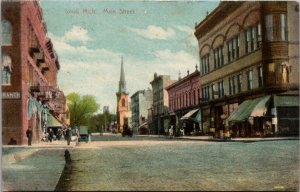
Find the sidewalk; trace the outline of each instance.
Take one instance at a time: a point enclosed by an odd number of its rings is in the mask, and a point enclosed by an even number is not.
[[[285,140],[299,140],[299,137],[276,137],[258,138],[215,138],[212,136],[182,136],[178,137],[174,137],[174,139],[189,140],[209,141],[224,142],[251,142],[264,141],[268,141]],[[168,138],[168,136],[160,135],[137,135],[135,136],[145,137],[149,137],[164,138]]]
[[[54,191],[57,183],[64,168],[65,164],[64,153],[65,149],[71,149],[75,147],[76,143],[72,142],[68,147],[66,140],[61,140],[63,141],[43,142],[30,146],[24,145],[6,145],[2,146],[2,191],[30,191],[34,190],[43,191]]]
[[[286,140],[299,140],[299,137],[277,137],[259,138],[214,138],[211,136],[182,136],[180,137],[176,137],[176,139],[196,140],[205,141],[209,141],[226,142],[250,142],[265,141],[269,141]]]

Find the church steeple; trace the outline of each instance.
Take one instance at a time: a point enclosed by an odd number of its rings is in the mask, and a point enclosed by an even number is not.
[[[121,58],[121,71],[119,85],[119,93],[126,93],[126,85],[125,76],[123,62],[123,55]]]

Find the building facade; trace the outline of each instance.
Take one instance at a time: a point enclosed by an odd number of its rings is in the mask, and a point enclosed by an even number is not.
[[[68,121],[67,113],[66,100],[62,91],[57,88],[57,74],[60,67],[57,55],[54,50],[51,41],[46,35],[47,31],[46,26],[43,20],[42,10],[38,1],[1,1],[2,46],[2,140],[3,144],[27,144],[26,129],[31,128],[33,132],[33,143],[39,142],[47,129],[47,116],[49,115],[59,121],[62,126],[67,126]]]
[[[170,79],[170,76],[166,75],[160,75],[158,76],[155,72],[154,77],[154,79],[149,83],[152,85],[153,97],[153,104],[151,110],[152,116],[151,114],[152,119],[151,132],[155,134],[163,134],[167,132],[168,126],[168,112],[169,108],[168,93],[165,88],[174,82],[174,81]]]
[[[125,123],[130,124],[131,112],[130,113],[129,99],[129,95],[126,90],[126,85],[124,69],[123,62],[123,56],[121,59],[121,69],[119,85],[119,89],[117,93],[116,92],[117,100],[117,117],[118,131],[121,132],[123,131],[123,127]]]
[[[147,127],[145,123],[148,121],[148,110],[151,106],[153,97],[152,90],[148,88],[147,90],[142,90],[138,91],[131,96],[131,105],[132,119],[131,126],[134,132],[135,133],[139,133],[139,130],[140,126],[144,125]]]
[[[201,131],[200,130],[199,121],[200,123],[199,115],[200,93],[201,95],[200,88],[200,73],[196,65],[196,69],[193,73],[189,74],[189,70],[186,77],[180,79],[167,87],[166,87],[169,97],[169,107],[170,121],[170,125],[176,127],[177,132],[179,128],[183,128],[186,134],[189,134]],[[197,118],[198,115],[198,120]]]
[[[287,133],[298,134],[299,116],[298,94],[299,88],[299,8],[297,2],[240,2],[221,2],[218,7],[196,26],[195,33],[199,44],[200,66],[200,84],[202,92],[201,100],[202,126],[206,134],[210,132],[220,136],[225,133],[235,136],[258,136],[275,135]]]

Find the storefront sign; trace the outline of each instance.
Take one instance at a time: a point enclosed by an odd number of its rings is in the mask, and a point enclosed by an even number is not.
[[[20,92],[3,92],[2,95],[2,99],[20,99],[21,97],[21,96]]]

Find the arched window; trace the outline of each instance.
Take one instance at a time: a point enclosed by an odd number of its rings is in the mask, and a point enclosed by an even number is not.
[[[125,107],[125,99],[122,99],[122,107]]]
[[[6,20],[2,20],[1,25],[2,23],[2,45],[10,45],[12,44],[11,40],[12,42],[12,33],[11,24],[10,22]]]
[[[7,55],[5,54],[6,53],[2,54],[2,65],[3,63],[2,68],[2,85],[11,85],[11,80],[12,66],[12,62],[11,57]]]

